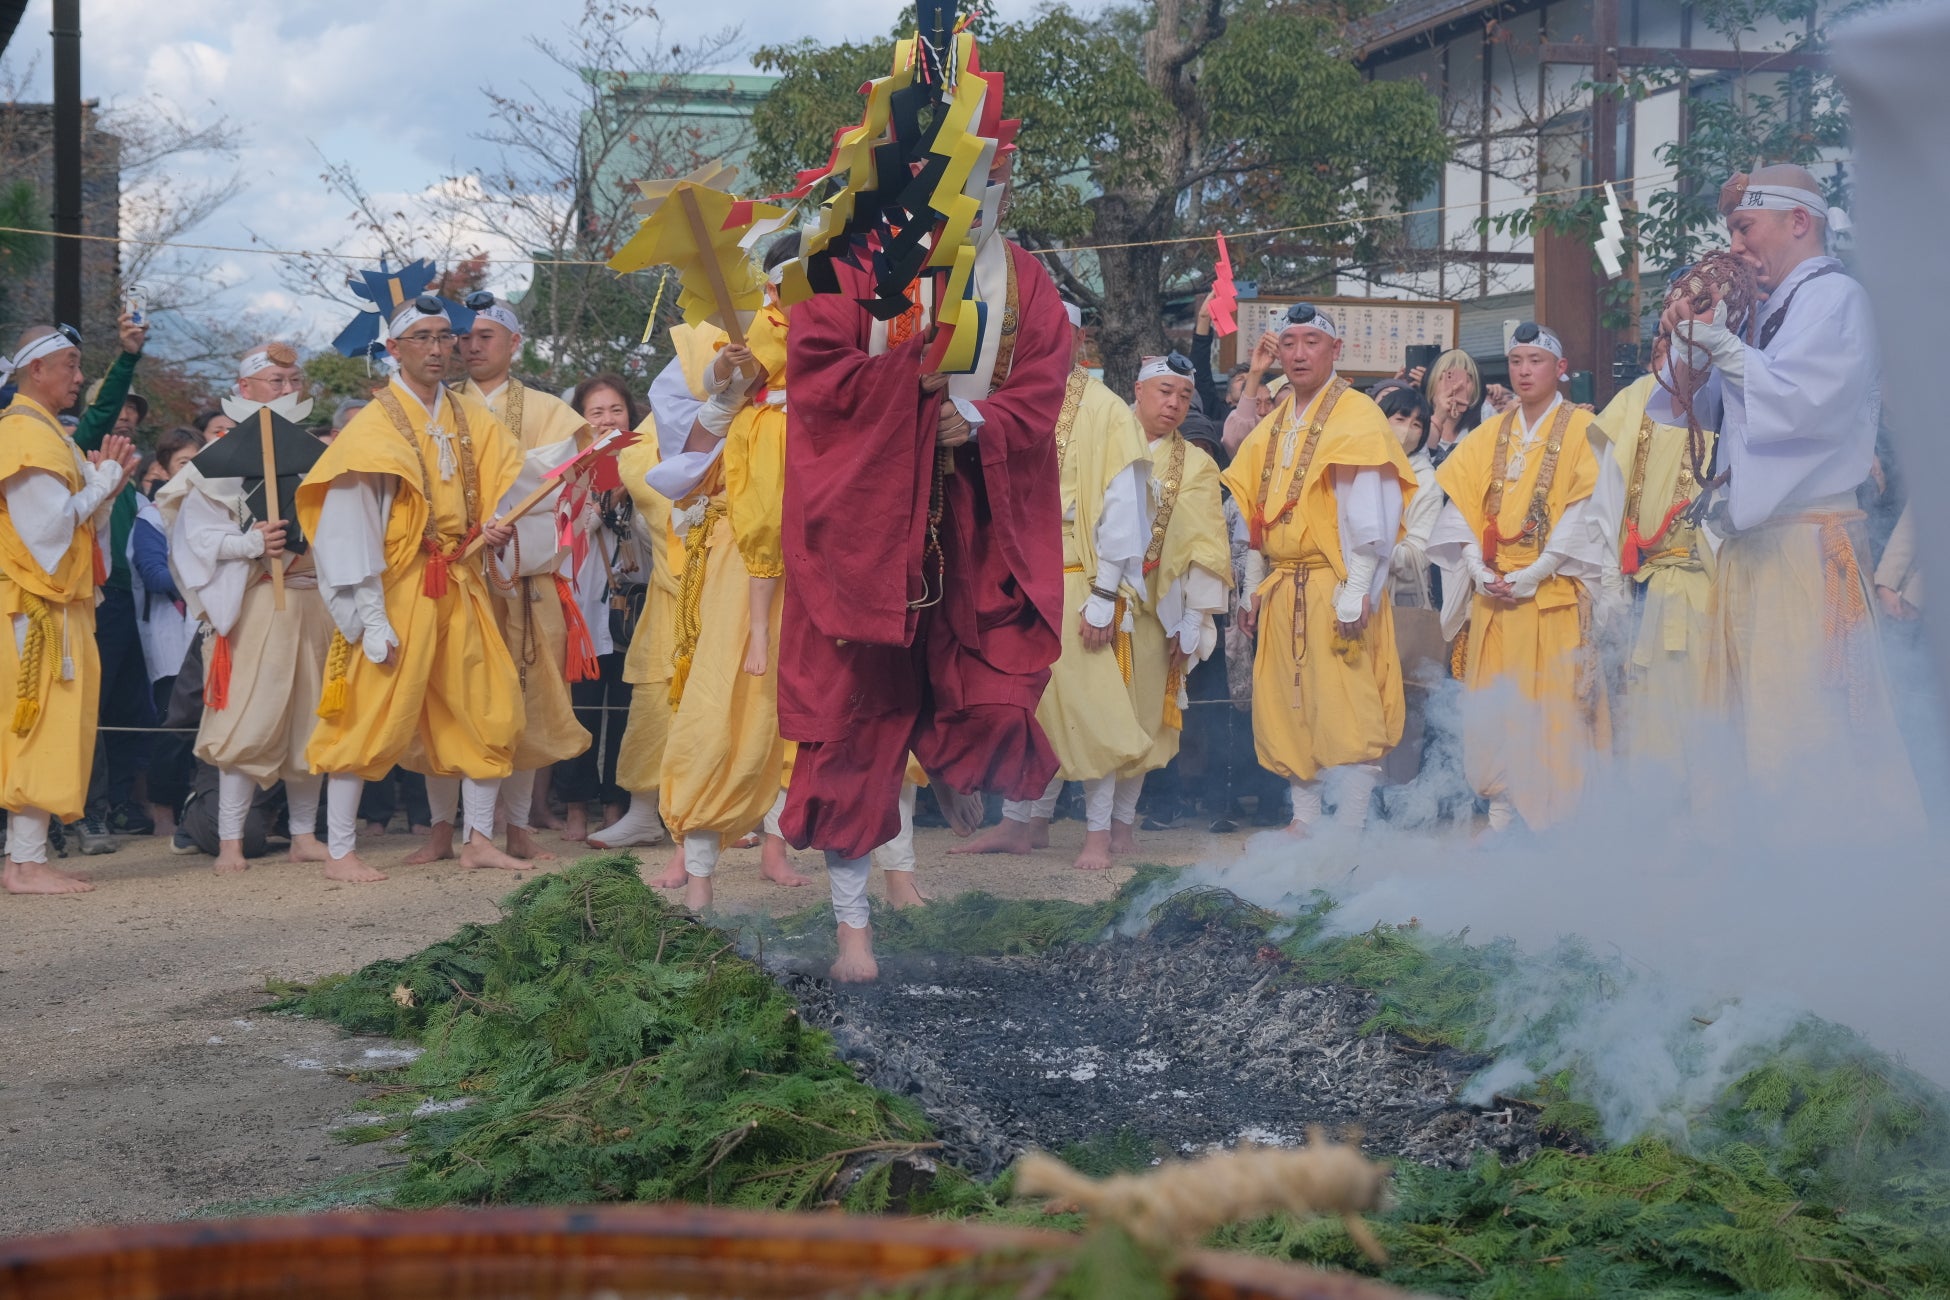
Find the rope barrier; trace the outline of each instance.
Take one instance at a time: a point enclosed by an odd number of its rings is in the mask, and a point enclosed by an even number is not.
[[[1287,226],[1232,232],[1217,231],[1152,240],[1064,246],[1033,250],[1037,256],[1181,245],[1210,241],[1223,232],[1229,241],[1250,240],[1280,235],[1342,228],[1464,210],[1480,210],[1485,204],[1475,201]],[[0,226],[0,234],[20,234],[150,248],[341,261],[348,264],[367,265],[379,261],[381,254],[357,255],[326,251],[281,249],[265,246],[233,246],[186,241],[48,231],[28,227]],[[500,259],[483,254],[480,259],[492,263],[499,261],[545,267],[606,267],[606,261],[525,257]],[[1601,191],[1603,182],[1541,191],[1524,197],[1531,201]],[[1616,179],[1613,185],[1636,185],[1674,179],[1676,169]]]

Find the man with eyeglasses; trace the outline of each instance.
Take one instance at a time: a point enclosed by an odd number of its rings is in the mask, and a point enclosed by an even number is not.
[[[484,558],[463,554],[477,537],[491,550],[508,546],[515,530],[494,515],[514,487],[522,458],[513,437],[475,397],[442,387],[454,358],[455,328],[446,303],[427,294],[400,301],[404,274],[366,275],[373,301],[390,305],[387,350],[399,370],[335,440],[298,490],[296,506],[337,631],[329,657],[319,723],[306,751],[312,770],[327,773],[328,853],[337,862],[356,862],[357,807],[362,780],[381,778],[397,764],[433,777],[460,778],[460,862],[469,867],[520,870],[529,865],[497,849],[493,839],[495,805],[524,723],[520,676],[494,619]],[[357,331],[346,332],[340,346],[361,346]],[[420,263],[413,278],[431,277],[433,268]]]
[[[1596,499],[1605,465],[1597,451],[1604,435],[1589,413],[1564,401],[1558,383],[1569,367],[1561,340],[1549,329],[1528,321],[1515,329],[1507,356],[1515,404],[1459,442],[1436,476],[1449,498],[1430,538],[1429,558],[1443,570],[1443,636],[1464,638],[1457,652],[1465,695],[1462,725],[1465,777],[1489,806],[1487,834],[1502,834],[1520,817],[1533,832],[1563,822],[1579,805],[1593,754],[1610,747],[1610,719],[1596,637],[1605,571],[1616,566],[1614,521]]]
[[[97,588],[108,572],[99,537],[107,532],[109,507],[140,458],[127,438],[109,433],[95,452],[83,454],[57,418],[74,403],[83,385],[79,334],[72,327],[38,326],[23,332],[11,356],[0,361],[0,383],[12,378],[18,393],[0,420],[0,613],[0,682],[11,688],[12,709],[0,714],[0,804],[9,814],[5,862],[0,867],[0,884],[9,893],[75,893],[93,887],[46,864],[50,819],[75,820],[84,814],[98,722],[99,659],[94,637]]]
[[[1248,521],[1249,539],[1240,625],[1258,640],[1253,677],[1253,725],[1260,764],[1288,780],[1292,799],[1291,835],[1307,836],[1323,817],[1325,773],[1340,771],[1336,821],[1347,830],[1363,828],[1382,759],[1401,738],[1405,720],[1405,697],[1387,586],[1393,549],[1401,534],[1402,511],[1418,486],[1399,440],[1377,405],[1334,372],[1343,345],[1334,318],[1311,303],[1290,306],[1277,336],[1277,356],[1288,385],[1276,406],[1245,438],[1222,477]]]
[[[238,396],[248,401],[268,405],[282,398],[300,393],[305,385],[296,350],[286,343],[271,341],[252,348],[240,357],[235,388]]]
[[[579,580],[607,586],[600,555],[596,555],[593,576],[573,573],[568,550],[559,545],[552,497],[515,523],[516,539],[504,562],[496,559],[494,606],[501,632],[520,673],[526,721],[513,757],[514,771],[501,790],[507,817],[507,852],[520,859],[550,859],[530,828],[538,771],[583,753],[591,743],[590,733],[575,716],[570,689],[570,628],[576,626],[597,655],[609,650],[606,614],[592,623],[574,584]],[[464,301],[474,320],[460,339],[460,356],[468,376],[458,391],[481,402],[512,435],[525,459],[518,494],[540,486],[545,473],[576,453],[585,421],[555,395],[528,387],[510,373],[524,336],[518,315],[489,291],[478,291]],[[434,824],[428,844],[406,860],[415,863],[451,856],[459,785],[451,778],[432,778],[427,791]],[[595,607],[602,607],[603,590],[596,591]]]
[[[1152,746],[1134,687],[1130,624],[1145,586],[1143,563],[1151,534],[1151,463],[1142,429],[1129,406],[1081,365],[1083,334],[1077,329],[1078,362],[1067,382],[1055,434],[1063,518],[1064,573],[1063,648],[1035,713],[1056,754],[1061,767],[1039,801],[1005,800],[1001,821],[964,845],[950,848],[950,854],[1026,853],[1048,846],[1048,831],[1063,782],[1078,781],[1085,785],[1086,839],[1074,865],[1080,870],[1104,870],[1110,866],[1121,770],[1140,761]],[[1131,812],[1125,818],[1122,837],[1129,845]],[[1077,308],[1067,303],[1074,325],[1082,325]]]

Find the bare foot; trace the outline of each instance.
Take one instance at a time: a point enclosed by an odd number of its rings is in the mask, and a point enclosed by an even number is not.
[[[764,837],[761,861],[761,871],[764,878],[778,885],[789,887],[798,887],[810,884],[810,880],[796,871],[789,856],[787,843],[781,838],[768,835]]]
[[[651,882],[652,887],[660,889],[674,889],[684,886],[689,878],[685,865],[684,849],[680,841],[663,874]]]
[[[368,866],[354,852],[341,858],[325,857],[324,875],[326,879],[348,883],[375,883],[385,881],[387,876]]]
[[[713,899],[712,877],[708,876],[687,875],[685,886],[684,905],[690,911],[700,914],[710,909]]]
[[[330,855],[325,845],[313,834],[293,834],[288,855],[288,860],[295,863],[320,862],[331,862]]]
[[[938,807],[954,833],[959,837],[967,838],[979,830],[986,814],[986,806],[980,793],[963,793],[937,781],[931,785]]]
[[[730,846],[740,849],[749,849],[759,847],[761,840],[759,832],[752,832],[742,837]]]
[[[249,866],[243,851],[241,839],[220,841],[220,851],[213,865],[214,871],[219,874],[232,874],[247,871]]]
[[[1114,856],[1133,856],[1138,850],[1133,824],[1113,821],[1109,834],[1109,852]]]
[[[385,836],[388,832],[388,823],[381,821],[367,821],[365,832],[368,836]]]
[[[496,869],[518,871],[527,870],[530,864],[505,853],[495,846],[492,840],[475,831],[460,848],[459,861],[463,867],[475,869]]]
[[[428,836],[428,842],[403,859],[406,865],[422,865],[454,857],[454,825],[450,822],[440,822],[433,826]]]
[[[530,819],[532,828],[539,830],[548,830],[561,831],[565,825],[564,821],[555,815],[543,800],[537,800],[531,810]]]
[[[506,828],[507,851],[510,856],[531,861],[556,861],[556,855],[544,849],[531,829],[511,825]]]
[[[893,909],[900,910],[922,906],[931,900],[918,889],[914,871],[891,871],[884,872],[887,901]]]
[[[577,803],[569,806],[566,812],[566,818],[561,836],[567,841],[581,843],[587,840],[589,830],[586,810],[583,804]]]
[[[1073,864],[1074,869],[1082,871],[1095,871],[1106,870],[1112,865],[1110,853],[1111,831],[1086,831],[1083,847]]]
[[[874,981],[878,975],[878,967],[872,949],[871,926],[854,927],[841,922],[837,927],[839,955],[829,971],[830,978],[839,983],[861,983]]]
[[[1050,843],[1049,833],[1050,823],[1047,819],[1032,819],[1030,826],[1030,842],[1031,848],[1036,850],[1047,849]]]
[[[155,826],[152,836],[167,839],[173,837],[177,828],[172,809],[167,806],[151,804],[151,816]]]
[[[427,825],[409,825],[409,832],[411,835],[423,838],[429,836],[431,832],[431,827]]]
[[[8,858],[0,869],[0,887],[12,894],[61,894],[91,892],[95,886],[83,880],[54,869],[43,863],[19,863]]]
[[[1035,833],[1031,824],[1005,818],[996,825],[987,829],[966,844],[948,847],[948,855],[1013,854],[1027,854],[1035,849]],[[1047,825],[1042,830],[1043,842],[1047,844]]]

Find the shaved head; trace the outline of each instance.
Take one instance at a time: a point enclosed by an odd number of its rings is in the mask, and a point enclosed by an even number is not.
[[[49,336],[57,332],[52,326],[42,325],[29,326],[23,331],[16,341],[13,351],[16,355],[29,344],[38,340]]]

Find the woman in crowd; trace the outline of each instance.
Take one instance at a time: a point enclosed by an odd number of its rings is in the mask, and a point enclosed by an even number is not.
[[[139,635],[152,688],[156,718],[165,716],[176,678],[196,633],[170,569],[167,527],[152,499],[159,487],[182,472],[204,442],[193,428],[177,427],[159,437],[153,459],[138,480],[141,496],[129,536],[127,553]],[[193,768],[187,736],[158,736],[147,775],[148,797],[157,837],[174,837],[177,811],[188,794],[188,782]]]
[[[1422,381],[1422,390],[1430,411],[1427,450],[1429,469],[1439,466],[1460,439],[1478,423],[1484,392],[1479,370],[1468,353],[1460,349],[1452,349],[1439,355]],[[1424,476],[1418,466],[1418,478],[1426,485],[1433,484],[1433,472]],[[1431,492],[1429,496],[1435,498],[1439,509],[1439,494]]]
[[[553,789],[565,804],[564,839],[582,843],[588,837],[587,803],[601,801],[607,825],[619,821],[630,802],[630,793],[617,786],[616,769],[632,694],[623,674],[634,610],[640,609],[650,570],[637,546],[633,525],[633,504],[628,492],[620,491],[594,496],[575,524],[588,545],[572,583],[600,666],[599,678],[572,684],[571,692],[581,723],[593,738],[590,747],[577,757],[554,766]],[[617,430],[635,429],[645,413],[620,375],[600,373],[577,386],[570,403],[599,436]]]

